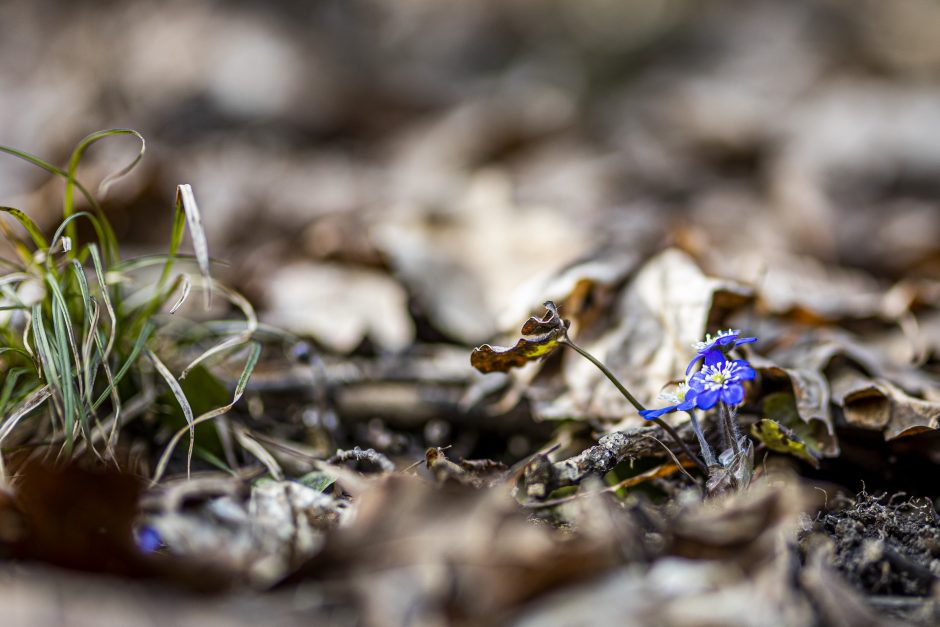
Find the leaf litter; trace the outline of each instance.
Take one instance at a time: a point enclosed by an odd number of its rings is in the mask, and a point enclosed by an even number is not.
[[[44,13],[16,1],[1,10],[24,18],[0,43],[22,66],[9,73],[7,135],[43,154],[66,154],[65,130],[133,114],[161,132],[147,146],[156,157],[110,189],[107,210],[130,240],[146,248],[160,219],[133,220],[183,179],[200,190],[197,266],[207,268],[206,242],[231,265],[217,269],[260,304],[261,323],[249,335],[265,349],[250,381],[240,364],[206,364],[240,401],[196,427],[192,480],[185,480],[185,451],[167,453],[161,482],[147,489],[162,450],[188,423],[160,424],[146,402],[121,440],[124,474],[111,475],[19,465],[30,444],[23,425],[46,397],[5,398],[4,457],[15,468],[0,508],[4,572],[3,603],[15,623],[40,623],[62,615],[91,624],[129,624],[144,612],[170,624],[197,624],[207,612],[230,624],[740,624],[876,624],[937,622],[938,327],[936,173],[936,8],[924,1],[883,5],[738,3],[702,8],[681,3],[493,6],[473,2],[443,12],[420,2],[300,9],[235,7],[224,16],[172,2],[161,13],[132,1],[102,20],[92,9]],[[734,351],[756,369],[735,416],[753,447],[702,472],[661,425],[648,424],[603,374],[561,343],[565,335],[603,362],[645,408],[683,381],[694,341],[728,327],[761,339]],[[0,170],[0,181],[45,229],[51,187],[29,193],[36,181]],[[731,451],[714,412],[700,415],[707,445]],[[684,411],[662,416],[684,445],[699,445]],[[78,174],[103,179],[109,153],[94,153]],[[164,363],[171,378],[205,350],[197,339],[190,353]],[[111,81],[61,81],[82,74],[80,56]],[[42,103],[61,103],[72,105],[47,130]],[[144,577],[138,584],[74,574],[90,570]],[[296,335],[312,343],[308,363],[290,360]],[[57,54],[87,40],[101,47],[92,55]],[[752,463],[755,476],[743,492],[731,479]],[[159,540],[154,554],[139,555],[142,535]],[[25,301],[37,284],[23,282],[9,296]],[[302,18],[316,40],[297,37]],[[546,299],[561,309],[540,318]]]

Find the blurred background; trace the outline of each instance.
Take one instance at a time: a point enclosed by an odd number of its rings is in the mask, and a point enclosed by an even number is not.
[[[331,351],[400,351],[420,341],[474,344],[511,328],[554,289],[551,284],[574,262],[596,282],[618,284],[649,254],[674,244],[697,256],[708,272],[745,281],[783,281],[789,288],[772,307],[788,308],[794,282],[824,315],[865,312],[867,297],[900,280],[940,278],[940,5],[930,0],[844,1],[484,0],[444,3],[435,0],[107,1],[5,0],[0,7],[0,141],[64,165],[79,138],[100,128],[133,127],[147,138],[147,155],[134,174],[113,187],[104,201],[128,255],[161,250],[168,239],[176,184],[193,185],[214,257],[229,264],[216,272],[255,301],[266,320],[309,336]],[[6,158],[0,166],[0,203],[21,207],[48,228],[60,219],[61,183],[25,164]],[[131,138],[105,141],[91,149],[79,174],[91,186],[132,158],[137,148]],[[774,268],[789,268],[787,277],[773,277]]]

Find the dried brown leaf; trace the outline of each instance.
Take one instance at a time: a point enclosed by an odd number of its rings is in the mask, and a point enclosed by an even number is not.
[[[513,368],[520,367],[546,356],[555,350],[566,334],[569,322],[561,319],[554,304],[550,301],[545,303],[547,312],[541,319],[532,316],[523,325],[521,331],[523,335],[534,336],[530,339],[520,338],[513,347],[502,347],[485,344],[474,349],[471,355],[471,365],[482,373],[505,372]]]

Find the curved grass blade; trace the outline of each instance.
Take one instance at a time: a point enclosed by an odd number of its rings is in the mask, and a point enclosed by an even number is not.
[[[189,448],[187,458],[187,478],[190,478],[191,468],[191,461],[195,438],[195,427],[193,410],[181,387],[178,382],[169,370],[157,356],[150,349],[146,349],[146,354],[156,368],[158,372],[163,378],[180,405],[188,425],[188,429],[190,437]]]
[[[177,187],[176,205],[178,211],[182,210],[185,215],[193,245],[195,256],[202,275],[208,286],[205,295],[206,308],[210,307],[212,294],[212,283],[210,279],[210,268],[207,241],[200,214],[191,186],[187,184],[182,184]]]
[[[221,293],[227,300],[241,310],[246,319],[246,327],[242,332],[221,342],[205,351],[184,368],[180,376],[182,380],[194,367],[213,356],[242,345],[250,341],[258,326],[257,315],[249,301],[239,293],[222,285],[216,284],[215,289]],[[210,277],[209,283],[216,283]]]
[[[2,391],[0,394],[0,417],[5,413],[7,405],[12,397],[16,384],[22,376],[31,371],[27,368],[21,367],[16,367],[7,371]]]
[[[190,279],[187,275],[182,275],[182,291],[180,296],[170,309],[169,313],[174,314],[186,301],[191,291],[192,283]]]
[[[250,431],[242,425],[235,425],[233,430],[236,439],[241,446],[264,465],[272,477],[276,480],[283,480],[283,474],[279,464],[270,452],[266,449],[252,436]]]
[[[164,264],[168,261],[168,255],[164,254],[156,254],[154,255],[147,255],[126,260],[116,264],[111,267],[111,272],[123,274],[140,269],[154,266]],[[198,263],[194,255],[184,254],[178,254],[172,259],[177,263],[182,263],[187,262],[194,263]],[[222,261],[210,259],[210,263],[225,265]]]
[[[38,407],[54,394],[50,385],[45,385],[30,393],[24,400],[20,402],[3,423],[0,427],[0,444],[5,439],[16,426],[20,420]]]
[[[28,273],[24,272],[14,272],[0,277],[0,285],[9,284],[26,280],[33,278],[35,277]]]
[[[23,211],[12,207],[4,206],[0,206],[0,212],[6,213],[10,215],[22,225],[28,233],[33,241],[37,249],[42,250],[49,248],[49,244],[39,228]]]
[[[66,184],[63,208],[63,216],[66,220],[73,214],[74,198],[74,189],[77,183],[75,176],[79,164],[86,150],[95,143],[108,137],[119,135],[133,135],[142,143],[137,155],[128,166],[105,178],[101,185],[106,189],[112,183],[135,167],[142,157],[145,150],[145,141],[141,134],[131,129],[111,129],[92,133],[81,140],[73,151],[71,155],[66,173]],[[67,234],[73,241],[77,241],[74,223],[67,227]],[[99,194],[103,190],[99,186]]]
[[[148,321],[142,328],[129,355],[111,381],[108,389],[104,390],[92,406],[92,410],[97,410],[104,401],[120,382],[129,370],[132,365],[136,362],[147,341],[155,329],[155,325],[152,321]]]
[[[205,413],[201,415],[193,421],[193,427],[204,422],[225,414],[233,408],[243,395],[251,375],[259,359],[262,348],[261,344],[257,342],[252,342],[245,365],[236,385],[232,400],[228,404]],[[186,434],[187,428],[178,431],[168,443],[157,464],[151,485],[158,483],[162,477],[171,456],[181,437]]]
[[[101,222],[95,215],[85,211],[81,211],[71,215],[60,223],[50,242],[50,251],[61,237],[67,239],[70,237],[63,234],[72,224],[77,218],[85,218],[90,221],[95,231],[99,241],[104,241],[107,236]],[[70,241],[75,242],[74,237]]]
[[[8,146],[0,145],[0,152],[8,154],[28,162],[53,174],[69,180],[68,172],[32,154]],[[100,241],[104,247],[104,251],[109,264],[118,260],[117,239],[109,223],[106,219],[101,222],[106,237]],[[104,213],[100,205],[86,188],[72,176],[74,187],[79,190],[88,203],[99,215],[104,216]]]

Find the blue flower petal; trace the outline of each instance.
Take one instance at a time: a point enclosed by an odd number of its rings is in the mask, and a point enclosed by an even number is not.
[[[720,396],[723,402],[729,405],[736,405],[742,402],[744,398],[744,391],[743,386],[739,383],[730,383],[722,388]]]
[[[704,366],[715,366],[719,364],[723,364],[726,360],[724,355],[720,350],[714,350],[710,351],[704,355]]]
[[[754,379],[756,376],[756,372],[746,360],[736,360],[732,363],[737,364],[738,368],[734,379],[741,381]]]
[[[741,338],[736,340],[735,343],[738,344],[743,344],[752,343],[758,341],[758,338],[754,337],[749,337],[745,338]]]
[[[696,405],[701,409],[705,410],[710,409],[717,403],[719,396],[719,389],[715,389],[702,392],[696,396]]]
[[[688,381],[689,391],[687,394],[687,399],[689,393],[693,392],[697,393],[701,392],[704,388],[704,374],[700,371],[694,374]]]
[[[639,411],[640,415],[647,420],[658,418],[665,414],[675,411],[678,407],[678,405],[673,405],[662,408],[654,409],[648,409]]]
[[[700,353],[690,362],[685,373],[687,377],[691,371],[696,364],[703,358],[703,354]]]
[[[158,549],[162,544],[162,540],[158,531],[149,525],[139,528],[137,535],[137,545],[143,553],[152,553]]]

